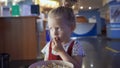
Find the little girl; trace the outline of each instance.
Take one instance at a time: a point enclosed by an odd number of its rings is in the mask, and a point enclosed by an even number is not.
[[[83,55],[84,55],[84,52],[81,46],[79,41],[70,39],[71,35],[71,34],[75,28],[76,23],[74,14],[72,9],[67,7],[59,7],[57,8],[56,8],[50,11],[48,15],[48,25],[50,33],[51,38],[50,42],[48,42],[44,48],[43,48],[41,52],[45,55],[44,61],[45,60],[60,60],[67,61],[73,63],[75,68],[81,68]]]

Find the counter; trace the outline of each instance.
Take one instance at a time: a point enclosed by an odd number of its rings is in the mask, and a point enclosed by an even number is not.
[[[35,16],[22,16],[18,17],[0,17],[0,53],[6,53],[10,54],[10,59],[13,60],[20,60],[27,59],[25,60],[30,59],[36,59],[37,55],[37,39],[36,24],[36,19],[39,17]]]

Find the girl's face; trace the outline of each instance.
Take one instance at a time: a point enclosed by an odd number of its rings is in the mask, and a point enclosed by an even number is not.
[[[64,23],[66,23],[65,20],[61,20],[63,19],[59,20],[54,18],[48,18],[48,25],[50,32],[51,37],[52,39],[56,37],[58,37],[61,41],[62,42],[68,42],[70,40],[70,36],[72,31],[71,27],[69,27],[69,26]]]

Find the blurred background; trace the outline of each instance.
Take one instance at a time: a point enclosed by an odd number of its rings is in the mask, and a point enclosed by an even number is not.
[[[43,53],[42,55],[41,50],[45,45],[46,43],[50,41],[49,31],[47,25],[47,15],[50,10],[59,6],[64,6],[71,7],[74,11],[74,12],[76,19],[76,27],[74,31],[71,36],[71,39],[77,39],[81,42],[81,46],[84,48],[86,55],[83,59],[83,61],[82,68],[120,68],[120,34],[120,0],[0,0],[0,68],[4,68],[2,67],[7,66],[6,68],[28,68],[28,66],[34,63],[34,62],[43,60]]]

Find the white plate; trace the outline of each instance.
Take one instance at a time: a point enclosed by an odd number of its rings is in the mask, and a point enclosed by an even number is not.
[[[47,61],[39,61],[34,63],[29,66],[29,68],[41,68],[44,64],[44,66],[54,63],[61,66],[66,66],[68,68],[74,68],[73,64],[69,62],[58,60],[51,60]],[[62,67],[62,68],[66,68],[64,67]],[[61,67],[60,67],[60,68],[61,68]]]

